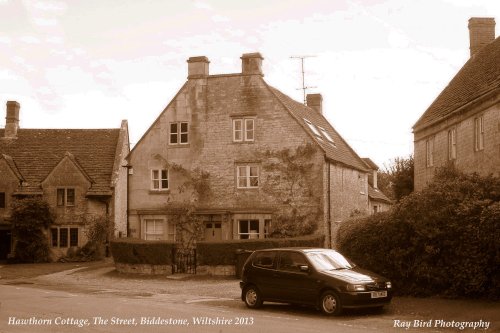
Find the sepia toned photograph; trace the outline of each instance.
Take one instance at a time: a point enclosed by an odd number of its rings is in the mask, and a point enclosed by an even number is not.
[[[230,0],[0,0],[0,103],[5,109],[0,121],[0,333],[37,332],[239,332],[308,333],[333,332],[500,332],[500,40],[497,23],[500,19],[500,1],[490,0]]]

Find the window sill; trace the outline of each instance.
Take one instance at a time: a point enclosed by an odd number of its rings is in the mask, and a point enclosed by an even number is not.
[[[259,187],[238,187],[235,189],[240,190],[258,190],[261,188]]]
[[[183,144],[170,144],[169,142],[168,147],[171,148],[189,148],[190,146],[190,144],[189,143]]]
[[[254,144],[255,142],[255,140],[251,141],[232,141],[233,144]]]
[[[166,189],[168,190],[149,190],[149,194],[169,194],[170,192],[170,190]]]

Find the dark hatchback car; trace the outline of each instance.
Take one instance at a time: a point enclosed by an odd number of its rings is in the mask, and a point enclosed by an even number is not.
[[[252,253],[243,266],[241,283],[242,299],[249,308],[258,308],[265,301],[312,305],[328,315],[339,315],[343,308],[376,307],[382,307],[390,302],[392,297],[392,286],[389,280],[370,271],[359,268],[335,250],[316,248],[284,248],[276,249],[259,250]]]

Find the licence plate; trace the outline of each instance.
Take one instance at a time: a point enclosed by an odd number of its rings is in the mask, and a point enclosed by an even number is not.
[[[371,294],[371,298],[380,298],[387,297],[387,291],[372,291]]]

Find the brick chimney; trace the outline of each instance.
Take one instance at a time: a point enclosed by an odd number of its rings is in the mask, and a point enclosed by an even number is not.
[[[209,61],[207,57],[203,56],[200,56],[196,57],[191,57],[187,60],[188,64],[188,79],[195,79],[204,78],[208,76],[209,74]]]
[[[495,22],[494,18],[473,17],[469,19],[469,24],[468,24],[470,40],[470,56],[473,57],[481,48],[495,40]]]
[[[242,61],[242,74],[251,75],[259,75],[263,76],[262,69],[262,62],[263,58],[261,54],[257,52],[258,53],[249,53],[243,54],[240,58]]]
[[[306,99],[307,106],[314,109],[315,110],[319,113],[322,114],[322,95],[320,94],[307,94]]]
[[[19,126],[19,116],[20,104],[15,101],[7,101],[6,106],[6,122],[4,136],[7,138],[17,138],[17,133]]]

